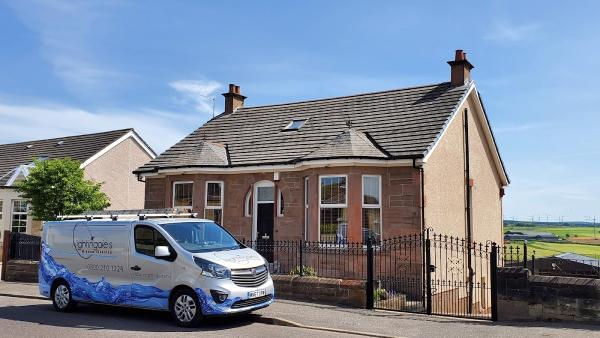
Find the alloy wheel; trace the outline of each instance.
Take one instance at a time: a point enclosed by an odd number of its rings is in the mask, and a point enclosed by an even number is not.
[[[175,313],[178,319],[182,322],[186,323],[192,321],[192,320],[196,314],[196,304],[193,298],[189,296],[184,294],[179,296],[176,301],[174,307]]]

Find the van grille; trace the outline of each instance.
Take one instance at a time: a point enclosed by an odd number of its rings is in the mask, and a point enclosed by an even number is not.
[[[238,301],[234,303],[231,307],[233,309],[237,309],[252,306],[258,305],[269,301],[272,299],[272,295],[267,295],[265,296],[259,297],[257,298]]]
[[[235,285],[242,287],[257,287],[263,284],[267,281],[268,277],[268,269],[264,266],[260,266],[255,268],[249,269],[242,269],[232,270],[231,274],[231,278]]]

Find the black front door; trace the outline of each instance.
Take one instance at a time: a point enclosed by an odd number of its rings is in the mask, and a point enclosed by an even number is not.
[[[274,203],[257,203],[257,251],[266,259],[270,262],[273,262],[273,240],[274,218]]]

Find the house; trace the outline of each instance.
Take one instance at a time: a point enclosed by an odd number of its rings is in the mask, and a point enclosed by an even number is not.
[[[5,230],[35,234],[40,231],[41,225],[39,221],[34,222],[28,212],[27,202],[20,197],[14,186],[15,182],[28,176],[29,171],[33,165],[33,160],[38,159],[71,158],[80,162],[86,178],[103,184],[101,190],[110,197],[111,209],[118,209],[141,208],[144,202],[144,186],[130,171],[156,157],[155,153],[140,137],[132,128],[105,132],[0,145],[0,230]]]
[[[503,239],[502,196],[509,181],[477,88],[470,75],[473,67],[461,49],[450,63],[450,81],[435,84],[370,93],[299,102],[247,107],[239,86],[231,84],[225,96],[224,112],[215,117],[160,155],[134,171],[145,183],[145,208],[173,207],[192,210],[223,225],[239,238],[257,240],[305,240],[335,243],[362,242],[366,235],[382,238],[418,233],[425,229],[482,242],[489,240],[501,243]]]
[[[542,232],[531,232],[511,231],[507,231],[504,235],[504,240],[509,241],[520,241],[524,240],[539,241],[560,241],[560,237],[552,233]]]

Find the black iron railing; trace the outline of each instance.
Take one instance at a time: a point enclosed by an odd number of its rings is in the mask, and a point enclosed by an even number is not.
[[[39,236],[35,236],[21,233],[11,232],[9,241],[8,260],[33,260],[35,261],[40,259],[41,247],[41,239]]]

